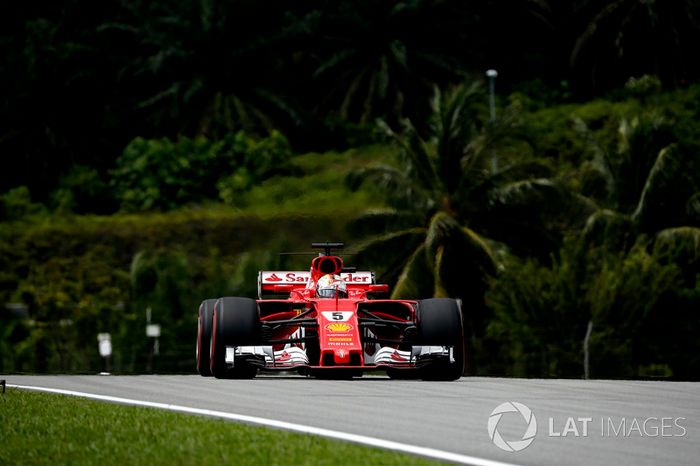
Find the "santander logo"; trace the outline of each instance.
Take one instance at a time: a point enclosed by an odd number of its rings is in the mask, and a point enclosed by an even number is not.
[[[262,282],[265,284],[285,283],[292,284],[305,284],[311,279],[311,275],[309,272],[299,271],[270,271],[268,272],[262,272]],[[372,284],[372,272],[355,272],[353,273],[341,273],[341,279],[348,284]]]

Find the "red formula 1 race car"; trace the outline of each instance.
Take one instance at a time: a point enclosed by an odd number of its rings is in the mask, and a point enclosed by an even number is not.
[[[221,378],[254,378],[258,371],[296,371],[302,374],[328,378],[344,378],[362,375],[364,371],[383,370],[392,378],[422,378],[428,380],[456,380],[461,376],[464,366],[464,340],[461,309],[458,301],[445,298],[414,300],[370,299],[374,295],[386,294],[389,286],[375,283],[374,273],[344,267],[342,258],[331,254],[331,250],[343,248],[343,243],[313,243],[311,247],[325,250],[312,260],[310,271],[261,271],[258,277],[258,299],[231,297],[204,300],[199,307],[197,347],[197,368],[200,375]]]

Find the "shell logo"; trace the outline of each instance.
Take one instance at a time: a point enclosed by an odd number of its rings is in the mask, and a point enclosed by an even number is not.
[[[325,326],[326,329],[330,331],[337,332],[347,332],[351,331],[354,327],[350,324],[344,323],[330,323]]]

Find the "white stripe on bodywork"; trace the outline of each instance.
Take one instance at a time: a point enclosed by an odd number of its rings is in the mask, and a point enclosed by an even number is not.
[[[97,400],[129,405],[169,410],[170,411],[201,415],[254,424],[351,442],[379,448],[423,456],[440,460],[475,466],[516,466],[510,463],[506,463],[424,447],[417,446],[355,434],[326,429],[253,416],[169,404],[102,395],[76,391],[23,385],[7,384],[8,387],[74,396]]]

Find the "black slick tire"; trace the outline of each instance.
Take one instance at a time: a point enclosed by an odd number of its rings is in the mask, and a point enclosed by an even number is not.
[[[229,297],[217,299],[214,307],[210,357],[210,369],[215,378],[254,378],[257,372],[257,368],[243,362],[230,365],[225,361],[227,345],[234,347],[260,344],[260,326],[257,302],[251,298]]]
[[[418,334],[417,339],[420,345],[429,346],[445,346],[452,347],[452,353],[453,361],[438,361],[422,369],[422,379],[427,380],[437,380],[446,381],[457,380],[462,376],[464,369],[464,348],[465,342],[463,331],[462,312],[456,300],[447,298],[434,298],[419,301],[417,308]]]
[[[198,312],[198,329],[196,351],[196,358],[197,370],[200,375],[206,377],[211,377],[212,373],[210,367],[210,351],[214,306],[217,299],[206,299],[200,304]]]

